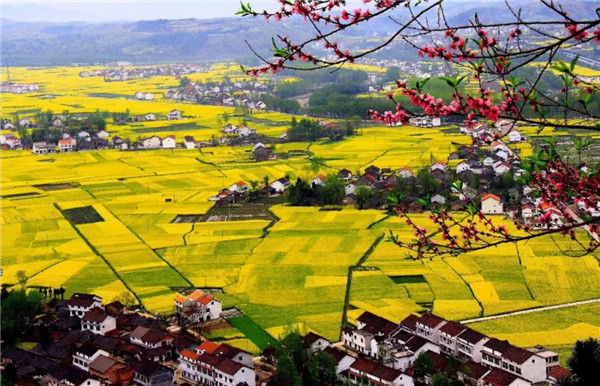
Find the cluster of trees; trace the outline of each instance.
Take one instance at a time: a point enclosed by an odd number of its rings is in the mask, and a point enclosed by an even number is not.
[[[40,312],[42,301],[42,294],[37,291],[30,291],[28,292],[24,289],[14,290],[9,293],[4,287],[2,291],[1,314],[1,334],[5,345],[9,346],[18,343],[19,338],[28,331],[32,327],[30,325],[36,315]]]
[[[350,136],[355,134],[355,130],[360,126],[360,118],[354,117],[334,126],[324,125],[319,124],[319,122],[315,120],[303,118],[298,121],[295,117],[293,117],[288,132],[289,139],[293,141],[315,141],[321,138],[329,138],[332,140],[339,140],[346,136]]]
[[[290,184],[288,198],[288,202],[296,206],[332,205],[341,205],[345,196],[344,183],[336,174],[331,174],[326,176],[325,183],[322,185],[312,184],[299,178],[297,179],[295,184]]]
[[[291,331],[285,337],[281,339],[275,351],[276,365],[275,384],[289,386],[312,385],[318,386],[333,385],[337,383],[336,368],[336,364],[334,358],[322,352],[308,353],[303,343],[302,335],[296,331]]]
[[[288,99],[283,97],[279,97],[272,94],[264,93],[261,94],[259,99],[267,105],[269,110],[272,110],[291,114],[295,114],[301,111],[301,105],[297,100],[293,99]]]

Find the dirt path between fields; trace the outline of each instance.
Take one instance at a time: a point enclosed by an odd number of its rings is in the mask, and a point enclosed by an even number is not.
[[[548,306],[539,307],[522,310],[500,314],[476,318],[461,320],[463,321],[458,321],[462,324],[467,324],[485,321],[492,320],[525,314],[533,313],[566,308],[595,303],[600,303],[600,298],[591,299],[585,300],[566,303]]]

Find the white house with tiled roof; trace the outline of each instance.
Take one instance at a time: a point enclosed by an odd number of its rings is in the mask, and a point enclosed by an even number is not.
[[[200,290],[196,290],[187,296],[179,295],[175,296],[175,312],[178,317],[187,317],[196,320],[203,320],[203,321],[219,319],[222,311],[222,303],[211,295]]]
[[[503,205],[499,197],[495,195],[490,193],[485,195],[481,199],[481,212],[484,214],[503,214]]]
[[[238,181],[230,186],[229,190],[233,192],[243,193],[247,193],[250,191],[250,187],[246,182],[242,181]]]
[[[96,295],[79,293],[74,293],[68,301],[67,304],[69,310],[70,316],[75,316],[82,317],[90,310],[95,307],[102,307],[102,298]]]

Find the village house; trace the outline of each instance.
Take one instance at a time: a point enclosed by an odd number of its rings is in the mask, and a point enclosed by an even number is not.
[[[40,142],[34,142],[32,148],[32,153],[35,154],[43,154],[54,153],[56,150],[56,146],[53,144],[49,144],[44,141]]]
[[[363,358],[358,358],[349,366],[347,379],[352,385],[360,385],[369,384],[389,386],[410,386],[414,385],[413,379],[410,375],[406,374],[401,371],[374,361]]]
[[[138,325],[129,335],[129,340],[131,344],[139,346],[144,358],[149,361],[159,362],[167,360],[172,357],[174,338],[168,334],[160,330],[153,328],[141,326]]]
[[[456,166],[456,173],[458,174],[462,173],[466,171],[470,171],[470,166],[468,161],[465,160],[461,162]]]
[[[254,145],[254,149],[253,151],[255,159],[260,162],[265,161],[269,159],[271,154],[270,150],[266,148],[266,146],[262,143],[259,142]]]
[[[343,181],[347,181],[346,182],[351,180],[353,176],[351,172],[347,169],[343,169],[338,172],[338,174],[339,178]]]
[[[177,145],[176,140],[176,136],[174,135],[167,135],[162,141],[162,147],[165,149],[172,149],[176,147]]]
[[[133,365],[134,382],[143,386],[170,386],[174,384],[175,378],[175,374],[174,370],[166,366],[153,362],[141,362]]]
[[[19,120],[19,126],[22,128],[29,128],[33,126],[33,125],[32,121],[28,118],[23,118]]]
[[[457,339],[459,335],[467,329],[467,328],[459,323],[453,321],[449,321],[439,329],[439,340],[440,352],[443,354],[458,357],[458,348]]]
[[[174,109],[167,114],[167,120],[178,120],[182,119],[182,114],[180,110]]]
[[[67,303],[70,316],[75,316],[82,317],[89,311],[93,308],[97,307],[102,308],[102,298],[98,296],[91,294],[74,293],[68,301]]]
[[[533,218],[535,211],[535,207],[531,204],[526,204],[521,207],[521,216],[523,220],[528,221],[532,218]]]
[[[489,339],[489,338],[475,330],[468,328],[459,334],[456,339],[456,345],[458,352],[458,358],[470,360],[480,364],[482,355],[481,353],[483,346]]]
[[[118,148],[122,150],[127,150],[128,146],[125,140],[120,137],[116,136],[113,136],[111,140],[112,145],[114,148]]]
[[[210,342],[205,342],[194,351],[185,349],[180,352],[179,359],[179,368],[183,379],[199,384],[203,384],[227,386],[236,386],[242,384],[250,386],[255,386],[255,372],[251,354],[244,351],[225,344],[217,345]]]
[[[153,113],[147,113],[146,115],[145,113],[144,119],[147,121],[155,121],[156,119],[156,115]]]
[[[344,188],[345,194],[345,196],[349,196],[355,194],[356,188],[356,184],[353,182],[349,182],[351,183],[346,184]]]
[[[519,131],[515,130],[513,130],[509,132],[507,136],[509,141],[514,143],[516,142],[520,142],[523,140],[521,135]]]
[[[83,130],[77,133],[77,137],[81,140],[87,141],[91,139],[91,135],[87,132]]]
[[[547,377],[547,371],[545,359],[530,351],[512,345],[508,342],[492,338],[483,345],[482,354],[482,364],[491,367],[498,368],[534,383],[545,381]]]
[[[311,182],[311,186],[323,186],[325,183],[326,178],[324,175],[320,174],[314,178]]]
[[[175,298],[175,312],[178,317],[184,317],[192,319],[194,321],[203,321],[214,320],[220,318],[222,310],[222,303],[211,295],[198,290],[194,290],[189,296],[185,297],[181,295],[177,295]]]
[[[144,148],[154,149],[162,147],[161,146],[161,138],[156,135],[148,138],[142,138],[141,143]]]
[[[369,187],[377,183],[377,177],[372,174],[368,173],[365,173],[360,177],[359,182],[364,185]]]
[[[196,142],[193,136],[184,136],[184,145],[186,149],[194,149],[196,146]]]
[[[437,344],[439,343],[439,331],[442,326],[446,324],[446,321],[442,318],[430,313],[426,313],[419,318],[416,322],[415,327],[416,327],[415,332],[416,335]]]
[[[426,116],[422,116],[424,117],[418,117],[410,118],[409,120],[409,124],[413,126],[422,127],[436,127],[441,126],[441,119],[438,117]]]
[[[88,343],[84,343],[82,346],[76,349],[72,357],[72,364],[77,367],[84,371],[89,372],[89,364],[100,355],[109,356],[109,353],[94,346]]]
[[[491,156],[488,156],[484,158],[482,162],[483,164],[483,166],[490,167],[492,167],[495,161]]]
[[[390,336],[396,329],[396,324],[369,312],[364,312],[357,320],[358,324],[356,329],[344,329],[342,334],[344,346],[363,354],[376,358],[379,354],[378,341],[382,341]]]
[[[330,345],[330,341],[323,337],[319,335],[312,332],[310,332],[303,337],[303,344],[306,349],[307,353],[311,354],[319,351],[323,351],[327,347]]]
[[[60,152],[70,152],[75,150],[77,143],[77,141],[73,138],[70,138],[66,139],[62,139],[58,141],[58,144]]]
[[[365,169],[365,174],[368,174],[373,176],[377,180],[379,179],[380,175],[381,169],[374,165],[371,165]]]
[[[249,128],[245,126],[243,126],[239,128],[238,133],[240,137],[247,137],[252,136],[256,134],[256,129]]]
[[[131,367],[108,356],[100,355],[89,364],[89,373],[101,379],[107,384],[112,385],[121,385],[126,386],[130,384],[133,378],[133,372]]]
[[[499,197],[495,195],[490,193],[483,196],[481,200],[481,212],[484,214],[503,214],[503,205]]]
[[[350,365],[357,359],[351,355],[350,356],[348,352],[332,346],[327,346],[322,352],[329,355],[334,359],[336,366],[336,373],[338,376],[338,378],[349,369]]]
[[[0,144],[3,145],[7,146],[8,148],[13,150],[22,148],[22,144],[20,139],[11,134],[3,134],[1,135],[0,136]]]
[[[7,130],[15,130],[16,128],[16,127],[10,120],[6,119],[2,121],[2,129]]]
[[[433,164],[432,164],[430,168],[431,172],[433,172],[437,170],[442,172],[446,172],[448,168],[446,164],[443,162],[439,161]]]
[[[236,192],[241,194],[245,194],[249,192],[250,191],[250,187],[246,182],[242,181],[238,181],[230,186],[228,189],[232,192]]]
[[[410,178],[414,177],[414,175],[413,170],[407,167],[403,167],[405,168],[401,168],[398,172],[398,176],[402,178]]]
[[[72,386],[101,386],[102,384],[100,381],[79,370],[66,366],[58,366],[50,369],[44,376],[40,377],[40,383],[44,385],[49,385],[53,386],[57,385]]]
[[[108,132],[104,130],[101,130],[96,133],[96,137],[102,139],[108,139],[109,135],[109,133]]]
[[[290,182],[287,178],[283,177],[274,181],[270,184],[270,188],[277,194],[283,194],[288,188],[290,184]]]
[[[432,196],[430,200],[432,204],[436,204],[443,205],[446,203],[446,198],[440,194],[434,194],[436,195]]]
[[[493,169],[496,175],[501,175],[506,173],[510,171],[511,167],[510,165],[505,162],[501,161],[496,161],[493,165]]]
[[[94,307],[86,312],[81,321],[81,326],[82,330],[86,331],[87,330],[99,335],[104,335],[108,332],[116,329],[116,319],[112,316],[108,315],[104,309],[99,307]]]

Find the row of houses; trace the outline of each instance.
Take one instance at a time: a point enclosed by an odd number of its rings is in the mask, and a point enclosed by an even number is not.
[[[36,327],[47,331],[52,342],[41,340],[39,336],[26,336],[21,338],[40,342],[31,350],[12,348],[3,351],[1,358],[2,369],[13,366],[18,381],[47,381],[42,384],[73,386],[137,385],[154,386],[169,386],[181,379],[179,366],[181,353],[194,352],[211,354],[210,362],[215,368],[215,378],[220,379],[219,371],[234,380],[230,383],[223,380],[221,384],[237,385],[241,384],[254,385],[254,373],[251,354],[225,344],[217,345],[180,332],[173,334],[165,330],[162,322],[148,315],[130,311],[117,300],[104,305],[101,297],[93,294],[75,293],[66,301],[57,300],[55,305],[47,307],[48,311],[33,323]],[[221,318],[221,302],[206,292],[196,290],[188,295],[176,295],[175,308],[178,322],[183,317],[195,317],[205,322]],[[239,371],[238,361],[243,357],[244,371]],[[192,376],[182,379],[193,380]]]
[[[267,107],[263,101],[254,99],[253,95],[258,92],[263,93],[273,90],[273,87],[259,82],[237,82],[233,83],[209,84],[195,83],[169,90],[162,98],[180,102],[187,102],[207,104],[232,107],[239,106],[244,106],[251,110],[265,110]]]
[[[20,94],[38,92],[40,88],[38,84],[33,83],[29,84],[24,83],[2,82],[0,84],[0,93],[7,93]]]
[[[419,355],[425,353],[434,359],[435,364],[447,363],[448,358],[454,358],[462,362],[465,366],[459,370],[459,379],[467,384],[481,386],[530,386],[536,384],[556,384],[557,380],[567,373],[559,364],[559,354],[539,346],[525,349],[513,345],[506,341],[490,337],[457,322],[449,321],[430,313],[419,315],[412,314],[397,324],[368,312],[364,312],[358,319],[356,328],[345,328],[342,335],[344,346],[353,351],[384,364],[394,369],[410,373]],[[431,384],[431,379],[426,379],[426,383]],[[441,366],[440,370],[444,370],[446,366]],[[391,386],[395,383],[383,383]]]
[[[250,192],[250,187],[245,181],[239,181],[226,188],[220,190],[216,195],[209,198],[210,201],[214,201],[218,206],[225,206],[241,202],[247,199]],[[289,179],[285,177],[282,177],[271,182],[267,185],[262,185],[261,190],[262,194],[266,196],[279,196],[284,194],[288,189],[290,185]]]
[[[36,126],[35,122],[28,118],[24,117],[25,118],[21,118],[17,121],[18,127],[28,129],[26,128],[31,128]],[[15,130],[17,129],[17,125],[16,125],[9,119],[3,119],[2,122],[2,129],[5,130]]]
[[[83,78],[96,77],[103,77],[105,82],[118,81],[125,81],[133,79],[139,79],[150,78],[156,76],[174,76],[178,78],[183,75],[197,73],[207,71],[210,67],[196,64],[170,64],[161,66],[132,68],[111,68],[90,70],[86,70],[79,72],[79,76]]]

